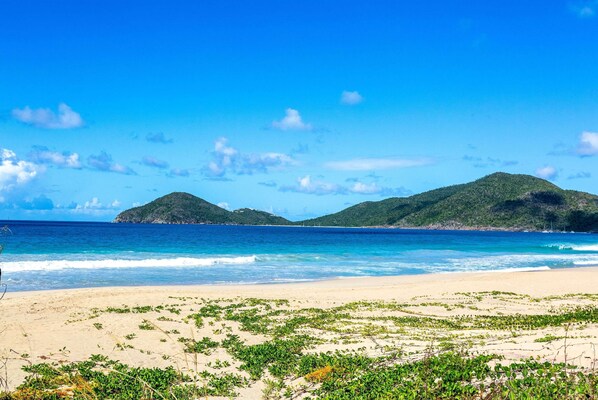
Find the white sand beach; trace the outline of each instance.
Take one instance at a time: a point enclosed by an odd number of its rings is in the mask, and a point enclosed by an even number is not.
[[[252,298],[289,300],[284,309],[290,312],[307,308],[330,309],[354,302],[388,302],[406,304],[399,310],[376,309],[358,310],[358,315],[412,315],[444,318],[466,315],[542,314],[579,306],[598,305],[598,267],[532,272],[462,273],[345,279],[305,283],[234,286],[179,286],[102,288],[8,293],[0,303],[0,357],[5,363],[2,373],[9,389],[14,389],[26,375],[20,368],[28,363],[81,361],[93,354],[101,354],[134,366],[173,366],[182,371],[200,370],[216,360],[233,361],[224,349],[218,348],[210,355],[191,356],[183,352],[178,336],[197,338],[202,336],[220,340],[224,337],[223,329],[234,333],[250,344],[266,340],[266,336],[243,331],[236,322],[209,321],[200,329],[184,319],[210,300],[229,302]],[[590,324],[575,328],[551,327],[531,331],[509,332],[498,330],[480,330],[452,333],[455,342],[469,338],[470,351],[498,353],[510,360],[532,356],[548,360],[563,360],[585,366],[595,361],[595,346],[598,342],[598,326]],[[392,335],[354,335],[352,340],[332,340],[317,347],[314,351],[365,347],[367,352],[372,354],[381,351],[381,343],[389,342],[416,353],[434,342],[429,336]],[[260,398],[261,388],[259,383],[243,390],[240,398]],[[110,308],[143,307],[151,306],[150,312],[106,312]],[[325,331],[310,333],[332,339],[336,332]],[[537,341],[547,335],[562,338],[552,341]],[[437,341],[446,340],[445,333],[439,331]],[[144,323],[152,325],[150,329],[139,329]],[[568,340],[567,347],[563,349],[564,339]]]

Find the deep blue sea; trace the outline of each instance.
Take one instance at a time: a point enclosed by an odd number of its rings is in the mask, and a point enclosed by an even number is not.
[[[0,221],[0,226],[8,225],[13,234],[0,236],[4,251],[0,256],[3,283],[12,291],[109,286],[146,285],[278,283],[356,277],[481,271],[534,270],[598,265],[598,235],[574,233],[528,233],[345,228],[270,227],[195,225],[170,225],[12,221]]]

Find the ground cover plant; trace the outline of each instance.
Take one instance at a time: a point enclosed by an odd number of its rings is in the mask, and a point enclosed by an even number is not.
[[[19,386],[5,389],[0,399],[184,399],[218,397],[222,398],[315,399],[598,399],[598,378],[595,353],[587,352],[597,343],[598,321],[598,295],[584,294],[538,298],[507,292],[454,293],[436,298],[420,297],[404,303],[368,301],[324,305],[320,307],[295,301],[250,298],[206,299],[195,297],[170,298],[161,304],[122,305],[90,310],[84,315],[74,315],[67,323],[89,327],[90,334],[108,335],[114,323],[127,324],[127,332],[114,346],[118,359],[97,354],[81,360],[68,360],[62,356],[28,355],[22,358],[26,378]],[[141,366],[117,360],[130,359],[133,355],[152,359]],[[512,312],[522,305],[531,306],[529,313]]]

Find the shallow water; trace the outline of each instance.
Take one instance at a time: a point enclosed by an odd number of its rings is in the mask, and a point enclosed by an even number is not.
[[[0,258],[3,282],[7,283],[10,291],[125,285],[216,284],[240,284],[306,281],[346,277],[402,275],[444,272],[555,269],[598,264],[598,235],[575,233],[541,233],[450,231],[348,228],[264,227],[197,225],[174,225],[9,221],[0,221],[0,226],[9,225],[13,235],[0,237],[6,248]]]

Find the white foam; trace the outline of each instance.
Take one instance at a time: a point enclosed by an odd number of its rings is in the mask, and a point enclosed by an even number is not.
[[[205,258],[183,257],[156,259],[142,259],[138,260],[128,259],[106,259],[84,260],[57,260],[2,262],[0,266],[4,272],[41,271],[53,271],[69,269],[97,269],[120,268],[149,268],[172,267],[207,267],[215,265],[247,264],[256,262],[257,256],[251,256],[229,257],[209,257]]]
[[[598,244],[594,244],[592,245],[573,246],[571,247],[573,250],[582,251],[598,251]]]
[[[598,264],[598,260],[593,260],[595,261],[589,260],[583,260],[581,261],[574,261],[574,265],[580,265],[593,266],[597,266]]]
[[[546,247],[551,248],[557,248],[560,250],[564,250],[585,251],[598,251],[598,244],[582,245],[578,245],[567,243],[556,243],[554,244],[546,245]]]

